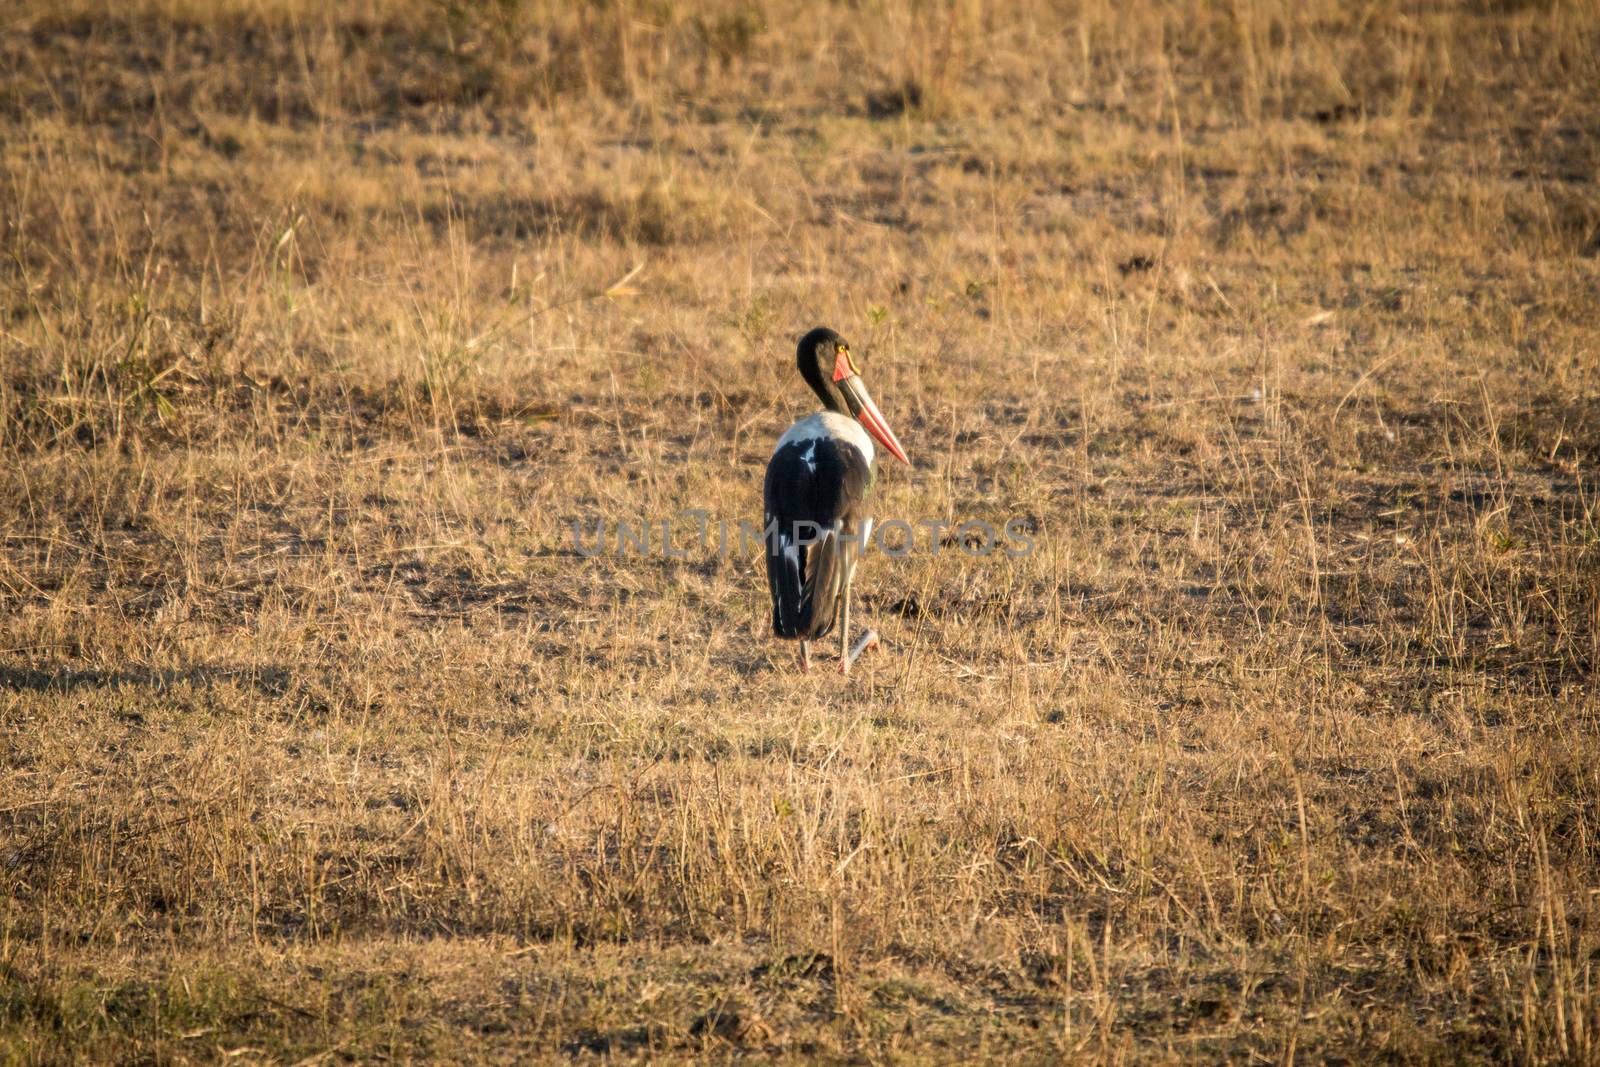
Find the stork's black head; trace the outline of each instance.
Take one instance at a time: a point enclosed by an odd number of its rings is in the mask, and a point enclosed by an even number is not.
[[[861,380],[847,342],[832,329],[820,327],[810,331],[798,343],[797,360],[800,373],[828,410],[856,418],[881,443],[902,462],[910,462]]]
[[[818,327],[807,333],[798,344],[797,358],[799,373],[821,400],[826,409],[842,414],[854,415],[839,384],[844,375],[837,373],[841,368],[848,373],[857,373],[849,353],[849,345],[838,333],[828,327]]]

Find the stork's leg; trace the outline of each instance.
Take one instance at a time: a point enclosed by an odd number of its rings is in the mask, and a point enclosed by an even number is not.
[[[840,673],[847,674],[856,660],[868,649],[879,646],[879,637],[875,630],[870,627],[864,631],[852,648],[849,643],[849,619],[850,583],[846,581],[841,612]]]
[[[804,672],[811,670],[811,663],[809,645],[808,641],[802,639],[799,643],[799,650],[798,661],[800,670]]]
[[[847,574],[844,583],[840,620],[840,673],[848,673],[852,660],[849,651],[850,584],[851,576]]]

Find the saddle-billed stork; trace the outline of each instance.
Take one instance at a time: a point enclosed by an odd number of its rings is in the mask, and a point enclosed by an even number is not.
[[[809,641],[827,636],[837,620],[840,628],[840,673],[847,673],[854,660],[878,638],[869,628],[855,649],[849,647],[850,586],[857,561],[870,536],[872,523],[866,504],[876,476],[874,439],[902,462],[910,461],[862,382],[846,341],[830,328],[816,328],[800,339],[797,355],[800,374],[822,402],[824,410],[799,420],[781,437],[768,464],[764,484],[767,569],[773,603],[772,630],[778,638],[800,640],[800,669],[810,669]]]

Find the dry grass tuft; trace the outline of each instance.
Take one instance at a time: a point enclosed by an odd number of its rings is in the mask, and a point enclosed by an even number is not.
[[[1069,3],[546,2],[74,2],[0,6],[0,968],[0,1059],[19,1062],[349,1059],[1235,1060],[1596,1062],[1600,1055],[1600,702],[1600,310],[1600,16],[1590,3]],[[568,521],[755,517],[769,443],[807,403],[790,371],[794,336],[823,321],[850,335],[915,464],[881,479],[881,516],[1033,523],[1032,555],[870,557],[858,600],[889,646],[851,679],[795,676],[767,636],[759,558],[579,556]]]

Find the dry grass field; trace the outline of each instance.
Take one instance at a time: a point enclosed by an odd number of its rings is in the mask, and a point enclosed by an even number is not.
[[[0,44],[0,1063],[576,1061],[1600,1063],[1600,5],[1590,2],[1244,0],[1204,7],[1139,0],[591,0],[142,0],[126,4],[2,2]],[[969,556],[955,538],[864,561],[856,607],[886,638],[850,677],[792,670],[793,647],[770,641],[762,559],[678,541],[683,558],[575,551],[570,521],[760,520],[760,476],[775,437],[813,403],[792,368],[795,337],[817,323],[841,329],[914,463],[881,471],[879,517],[1033,523],[1034,552]]]

